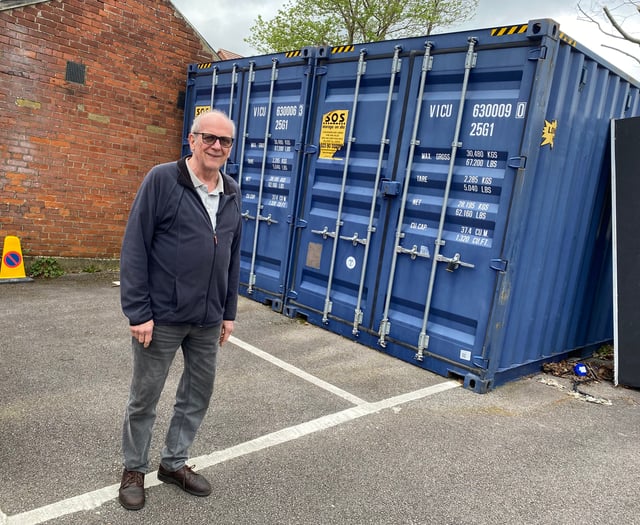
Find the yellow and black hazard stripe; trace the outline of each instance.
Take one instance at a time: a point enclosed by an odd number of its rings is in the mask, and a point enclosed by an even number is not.
[[[491,36],[498,37],[517,34],[521,34],[526,33],[529,24],[521,24],[517,25],[505,26],[491,29]]]
[[[207,69],[211,67],[212,67],[213,63],[211,62],[207,62],[205,63],[201,63],[197,65],[197,69]]]
[[[350,52],[354,51],[355,47],[354,45],[343,45],[341,46],[336,46],[332,47],[331,52],[333,54]]]
[[[351,52],[355,50],[355,45],[343,45],[339,46],[335,46],[331,48],[331,53],[334,54]],[[286,58],[295,58],[301,56],[302,52],[301,50],[297,50],[291,51],[285,53]]]
[[[577,43],[576,40],[570,37],[565,33],[564,32],[560,32],[559,37],[561,40],[573,47],[575,47]]]

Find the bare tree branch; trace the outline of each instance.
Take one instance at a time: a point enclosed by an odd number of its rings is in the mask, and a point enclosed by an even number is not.
[[[579,1],[577,7],[581,14],[584,16],[585,20],[590,22],[596,25],[601,33],[610,37],[620,39],[625,39],[618,34],[612,33],[603,28],[599,21],[585,11],[584,10]]]
[[[608,7],[605,6],[603,9],[605,14],[613,26],[620,34],[625,39],[633,43],[640,44],[640,39],[634,37],[626,32],[609,11]],[[637,7],[640,9],[640,6]]]
[[[603,47],[617,51],[631,58],[640,64],[640,59],[630,53],[621,50],[615,47],[604,44],[602,44],[602,48]]]

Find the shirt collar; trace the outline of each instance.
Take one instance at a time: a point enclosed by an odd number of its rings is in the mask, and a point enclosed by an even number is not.
[[[201,188],[205,193],[212,193],[216,194],[220,193],[224,193],[224,187],[222,174],[220,171],[219,173],[217,185],[212,192],[209,192],[206,184],[199,179],[191,168],[188,162],[185,162],[192,182],[195,188],[197,189]]]

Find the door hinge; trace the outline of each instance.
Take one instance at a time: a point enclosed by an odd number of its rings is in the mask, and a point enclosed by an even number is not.
[[[472,356],[472,363],[477,367],[481,368],[485,371],[487,369],[489,360],[488,359],[481,356]]]
[[[306,228],[308,224],[306,220],[300,219],[295,220],[295,223],[294,223],[294,219],[291,215],[287,215],[287,223],[291,224],[293,223],[296,225],[293,227],[298,228]]]
[[[502,273],[506,272],[508,261],[503,259],[501,259],[495,258],[497,259],[492,259],[490,264],[490,268],[494,270]]]
[[[301,149],[304,154],[314,154],[318,152],[318,146],[311,144],[305,144]]]
[[[396,181],[383,180],[380,185],[380,190],[381,194],[385,197],[394,197],[400,194],[401,186],[400,182]]]
[[[512,157],[508,159],[508,164],[507,162],[508,167],[516,169],[524,169],[526,166],[526,157],[524,156],[515,156],[517,157]]]
[[[533,61],[538,60],[542,60],[546,59],[547,51],[547,47],[543,45],[543,46],[538,47],[530,50],[529,53],[528,60]]]

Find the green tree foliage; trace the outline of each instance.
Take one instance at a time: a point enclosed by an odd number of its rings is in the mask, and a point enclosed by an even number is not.
[[[341,45],[377,41],[394,38],[428,35],[438,28],[443,28],[470,19],[475,13],[478,0],[288,0],[273,18],[267,21],[259,15],[251,31],[251,36],[244,40],[261,53],[269,53],[293,50],[312,45]]]

